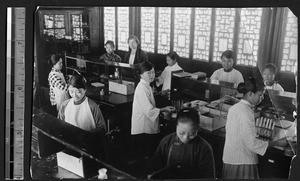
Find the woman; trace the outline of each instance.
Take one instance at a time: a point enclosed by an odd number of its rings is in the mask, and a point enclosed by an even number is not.
[[[106,125],[101,111],[97,104],[92,100],[85,96],[86,91],[86,82],[83,76],[77,75],[70,78],[69,92],[72,98],[62,103],[59,111],[58,118],[82,129],[94,133],[99,136],[103,136],[106,131]]]
[[[214,72],[210,78],[213,79],[217,79],[215,80],[230,82],[236,84],[238,84],[244,82],[244,80],[242,74],[237,70],[233,68],[236,63],[236,58],[235,60],[233,51],[229,50],[226,50],[226,51],[222,53],[221,58],[222,68],[219,69]]]
[[[138,46],[140,42],[139,41],[137,37],[133,35],[130,35],[128,39],[128,43],[130,50],[129,48],[129,52],[125,53],[124,63],[128,63],[133,65],[134,64],[138,64],[144,62],[144,61],[148,61],[148,57],[146,53],[142,50]]]
[[[199,116],[198,111],[192,108],[184,108],[178,112],[176,120],[177,124],[176,129],[176,133],[173,133],[163,138],[158,147],[155,154],[155,158],[159,160],[163,165],[167,166],[171,166],[177,163],[180,165],[180,169],[176,172],[176,179],[190,179],[211,178],[215,178],[215,169],[213,152],[211,147],[209,143],[199,136],[197,134],[199,128],[200,120]]]
[[[56,105],[57,109],[58,110],[59,110],[61,103],[69,98],[69,95],[67,91],[67,84],[64,76],[62,72],[61,71],[63,65],[62,62],[62,57],[58,55],[51,55],[49,62],[52,68],[51,72],[49,73],[48,80],[50,88],[50,93],[49,91],[51,105]]]
[[[242,100],[230,108],[227,115],[225,144],[223,154],[223,179],[255,179],[259,178],[257,167],[258,162],[258,158],[257,154],[264,155],[269,145],[270,146],[274,146],[276,142],[270,142],[261,140],[256,137],[256,133],[254,113],[252,108],[260,103],[263,98],[264,92],[264,84],[262,80],[258,81],[253,78],[249,78],[245,83],[240,83],[238,86],[238,92],[244,95]]]
[[[167,65],[164,70],[161,74],[157,79],[156,81],[156,85],[159,86],[162,84],[163,84],[162,89],[162,95],[165,95],[170,91],[171,87],[171,75],[173,71],[183,70],[182,69],[178,64],[177,62],[179,59],[179,55],[175,52],[169,52],[166,57],[166,61]]]
[[[137,154],[146,154],[147,157],[153,155],[158,142],[158,133],[160,132],[159,121],[159,114],[162,112],[170,112],[174,110],[174,107],[168,106],[161,108],[157,108],[152,90],[150,83],[154,81],[155,75],[154,66],[150,62],[146,61],[139,65],[139,69],[140,81],[137,86],[135,90],[132,109],[131,130],[131,135],[133,135],[133,139],[134,149],[138,152]]]

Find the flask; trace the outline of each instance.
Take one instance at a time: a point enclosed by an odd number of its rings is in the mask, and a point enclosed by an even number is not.
[[[105,94],[104,89],[101,89],[100,92],[100,96],[103,96]]]
[[[116,79],[119,79],[119,72],[118,68],[115,68],[115,70],[114,75]]]

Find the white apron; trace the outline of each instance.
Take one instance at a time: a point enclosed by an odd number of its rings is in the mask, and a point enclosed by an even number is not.
[[[84,101],[80,104],[78,105],[74,105],[74,100],[72,99],[70,100],[65,109],[65,122],[67,122],[84,130],[89,131],[96,128],[95,121],[92,114],[90,107],[88,103],[88,98],[86,97]]]

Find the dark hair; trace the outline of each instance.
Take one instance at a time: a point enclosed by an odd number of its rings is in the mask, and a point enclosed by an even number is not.
[[[264,69],[270,69],[274,74],[275,76],[277,72],[277,68],[276,65],[272,63],[269,63],[265,65]]]
[[[221,56],[221,60],[222,59],[224,55],[227,59],[233,59],[234,65],[236,64],[236,60],[234,54],[232,50],[227,50],[223,52]]]
[[[86,89],[86,82],[85,78],[81,75],[75,75],[71,77],[69,82],[69,86],[70,85],[78,89],[81,88]]]
[[[251,92],[256,93],[258,91],[263,91],[265,86],[262,80],[263,79],[256,79],[252,77],[251,77],[243,83],[238,84],[238,85],[237,89],[239,93],[243,93],[244,95],[251,91]]]
[[[105,44],[105,46],[109,44],[114,48],[115,46],[114,42],[110,40],[108,40]]]
[[[138,45],[140,42],[138,38],[134,35],[130,35],[128,38],[127,44],[128,43],[129,43],[130,40],[133,39],[137,42]]]
[[[179,56],[174,50],[173,52],[169,52],[166,56],[170,57],[172,60],[178,61],[180,57]]]
[[[177,115],[176,119],[177,125],[180,121],[180,123],[186,123],[190,122],[194,124],[192,125],[196,125],[199,126],[200,122],[200,118],[199,114],[197,110],[193,108],[184,108],[180,110]]]
[[[48,62],[50,65],[52,67],[57,64],[57,62],[61,59],[63,59],[63,56],[59,54],[51,54],[49,59]]]
[[[146,61],[142,62],[140,65],[139,63],[139,67],[138,71],[139,75],[143,74],[144,72],[149,71],[153,68],[154,68],[154,65],[150,62],[149,61]]]

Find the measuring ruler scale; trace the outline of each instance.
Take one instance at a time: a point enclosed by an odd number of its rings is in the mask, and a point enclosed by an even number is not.
[[[6,134],[7,142],[9,139],[9,149],[5,150],[10,152],[5,154],[9,156],[6,161],[6,179],[13,179],[20,180],[24,178],[24,173],[23,169],[24,161],[24,114],[25,80],[25,8],[21,7],[19,8],[11,8],[11,47],[11,51],[6,53],[8,54],[11,53],[11,59],[8,58],[7,61],[7,70],[7,79],[7,94],[6,99],[6,104],[9,105],[7,109],[11,109],[5,112],[11,114],[6,116],[6,124],[10,124],[10,129],[6,129]],[[9,92],[12,88],[14,92]],[[12,156],[9,154],[13,154]]]

